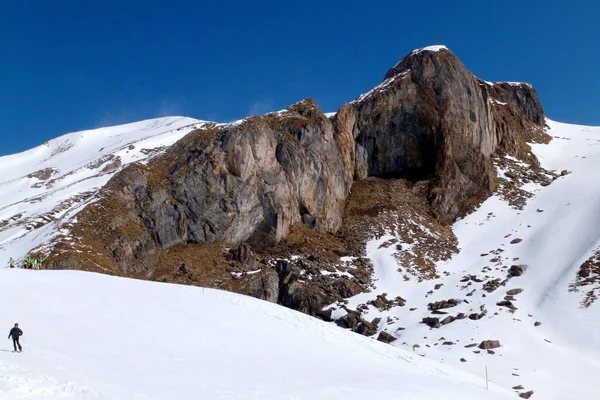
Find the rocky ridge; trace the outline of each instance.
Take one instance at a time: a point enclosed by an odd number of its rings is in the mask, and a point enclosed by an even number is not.
[[[100,199],[79,212],[77,218],[46,252],[48,267],[58,269],[82,269],[146,279],[219,287],[272,301],[329,320],[322,307],[370,289],[372,265],[363,257],[366,240],[390,230],[404,233],[422,252],[409,251],[400,258],[408,273],[426,279],[440,276],[434,262],[451,257],[457,244],[448,224],[467,213],[500,188],[495,161],[509,155],[518,163],[540,168],[527,143],[549,141],[543,130],[544,113],[534,88],[528,84],[488,83],[477,78],[446,48],[411,52],[387,73],[379,86],[342,107],[333,118],[326,117],[312,99],[301,101],[281,112],[252,117],[224,126],[207,124],[191,133],[146,164],[131,164],[115,175],[101,191]],[[358,320],[354,329],[372,322]],[[546,179],[543,171],[530,179]]]

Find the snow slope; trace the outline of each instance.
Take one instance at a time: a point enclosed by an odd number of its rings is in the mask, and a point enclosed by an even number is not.
[[[512,208],[498,196],[491,197],[474,213],[455,223],[453,229],[459,241],[460,252],[449,261],[438,265],[439,279],[419,283],[414,279],[405,280],[399,272],[395,246],[384,246],[391,239],[402,241],[400,236],[390,235],[369,241],[367,252],[375,267],[375,288],[372,293],[362,294],[350,299],[349,307],[353,308],[375,298],[376,294],[387,293],[388,300],[400,296],[407,300],[406,305],[382,312],[371,306],[364,319],[382,318],[378,328],[399,337],[393,345],[480,375],[487,367],[492,381],[506,388],[521,385],[527,390],[534,390],[534,398],[549,399],[598,398],[600,383],[596,377],[600,369],[600,304],[594,303],[588,308],[582,306],[583,293],[568,290],[574,281],[580,266],[600,245],[600,182],[594,176],[600,169],[600,128],[577,126],[548,121],[549,132],[554,138],[549,145],[532,145],[533,150],[545,168],[571,171],[546,187],[530,184],[527,189],[535,194],[522,211]],[[425,317],[437,317],[441,320],[450,315],[479,313],[488,310],[481,320],[461,319],[433,329],[420,322]],[[494,279],[506,280],[508,268],[513,265],[523,266],[525,274],[510,279],[491,293],[483,290],[484,283]],[[463,346],[484,340],[500,340],[502,347],[494,349],[495,355]],[[440,310],[448,314],[434,315],[427,308],[429,303],[456,298],[459,303],[456,307]],[[503,301],[509,289],[524,289],[512,302],[518,309],[514,313],[496,303]],[[340,307],[335,312],[338,317],[345,313]],[[480,282],[470,279],[469,275],[477,277]],[[411,245],[401,243],[405,249]]]
[[[156,155],[194,129],[202,126],[206,122],[184,117],[165,117],[123,125],[67,134],[26,152],[0,158],[0,265],[5,266],[11,257],[18,259],[24,257],[28,251],[50,240],[59,233],[62,226],[86,205],[93,201],[98,190],[107,183],[113,174],[131,162],[143,162]]]
[[[274,304],[231,293],[194,287],[147,282],[74,271],[4,270],[0,271],[0,301],[9,307],[0,308],[0,320],[8,331],[17,320],[23,330],[24,353],[10,353],[11,342],[6,340],[0,348],[0,398],[7,400],[20,399],[272,399],[329,399],[440,399],[507,399],[513,397],[493,385],[486,393],[482,379],[333,326]]]

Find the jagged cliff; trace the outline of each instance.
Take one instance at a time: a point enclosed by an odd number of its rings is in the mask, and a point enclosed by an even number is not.
[[[188,134],[159,157],[146,164],[132,164],[113,177],[101,193],[100,199],[80,212],[76,222],[69,226],[73,240],[58,239],[47,256],[49,268],[75,268],[151,279],[216,286],[271,300],[316,315],[326,303],[348,297],[369,287],[369,262],[359,258],[346,266],[340,256],[362,254],[364,238],[385,227],[376,219],[391,214],[397,229],[402,229],[401,219],[414,214],[429,221],[431,230],[448,239],[438,258],[447,257],[454,245],[447,224],[468,212],[497,189],[498,182],[493,157],[508,154],[533,165],[538,164],[526,142],[548,140],[543,131],[544,113],[534,88],[528,84],[488,83],[473,76],[453,53],[441,46],[413,51],[389,71],[379,86],[342,107],[332,119],[326,117],[313,100],[304,100],[281,112],[251,117],[227,126],[207,125]],[[323,268],[346,272],[352,277],[318,274]],[[296,255],[292,262],[278,259]]]

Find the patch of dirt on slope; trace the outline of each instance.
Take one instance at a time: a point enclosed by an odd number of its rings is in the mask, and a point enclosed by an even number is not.
[[[581,303],[582,307],[586,308],[592,305],[598,298],[600,294],[600,249],[597,249],[592,256],[581,265],[576,277],[575,282],[571,283],[569,287],[569,291],[574,292],[579,292],[582,290],[586,290],[584,298]]]
[[[49,179],[55,174],[59,171],[58,170],[54,168],[45,168],[47,169],[39,170],[37,171],[28,175],[27,174],[27,178],[34,179],[34,178],[42,181],[45,181]]]
[[[227,256],[227,248],[223,244],[213,243],[207,243],[203,244],[199,244],[177,245],[161,253],[156,267],[152,274],[151,279],[157,281],[191,285],[216,288],[223,288],[232,278],[230,272],[231,264]]]
[[[426,200],[429,182],[425,181],[414,183],[401,179],[387,179],[369,178],[354,183],[346,206],[345,223],[340,233],[346,240],[349,247],[364,250],[368,240],[389,234],[397,236],[397,242],[383,244],[389,246],[395,246],[396,250],[395,256],[399,263],[399,270],[405,277],[414,276],[420,280],[437,278],[436,262],[449,259],[457,250],[457,240],[449,226],[440,222],[435,212]]]
[[[512,207],[521,211],[527,203],[528,199],[532,198],[535,195],[524,185],[531,184],[539,184],[543,186],[548,186],[555,180],[561,176],[555,172],[546,170],[535,163],[527,163],[512,157],[506,156],[502,157],[495,157],[494,160],[498,176],[498,188],[497,193]]]

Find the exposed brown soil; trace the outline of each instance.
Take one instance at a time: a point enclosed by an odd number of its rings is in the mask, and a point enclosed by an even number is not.
[[[378,238],[387,234],[396,235],[401,239],[401,243],[383,243],[387,246],[396,246],[397,251],[395,255],[399,262],[400,270],[407,280],[411,276],[416,276],[419,280],[436,278],[437,274],[435,263],[447,259],[457,251],[457,240],[449,226],[439,221],[434,210],[430,207],[426,199],[426,194],[429,182],[423,181],[414,184],[408,181],[399,179],[388,179],[368,178],[354,183],[351,194],[347,202],[345,223],[340,233],[349,242],[349,247],[364,250],[367,241],[373,237]]]
[[[494,163],[498,171],[498,177],[499,187],[497,193],[512,207],[516,209],[522,210],[526,204],[528,199],[533,198],[533,193],[523,189],[524,184],[535,183],[547,186],[560,176],[553,171],[546,170],[538,165],[537,162],[533,163],[526,163],[515,159],[504,157],[495,157]]]
[[[581,290],[586,290],[585,296],[581,303],[582,307],[586,308],[593,304],[598,298],[600,294],[600,249],[597,249],[591,257],[582,264],[576,278],[575,282],[571,283],[568,289],[573,292],[578,292]]]

